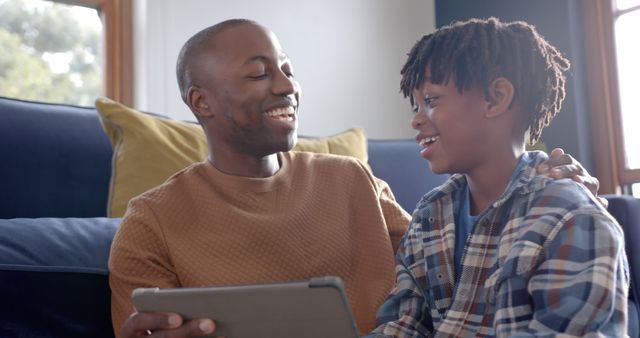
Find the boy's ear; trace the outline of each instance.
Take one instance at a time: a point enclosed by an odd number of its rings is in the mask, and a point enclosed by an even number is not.
[[[487,111],[485,116],[489,118],[496,117],[509,110],[514,98],[514,87],[510,80],[504,77],[498,77],[491,81],[488,86],[488,92]]]
[[[191,86],[188,90],[187,95],[187,99],[188,105],[194,114],[199,117],[212,117],[213,115],[211,112],[207,103],[206,94],[200,88],[195,86]]]

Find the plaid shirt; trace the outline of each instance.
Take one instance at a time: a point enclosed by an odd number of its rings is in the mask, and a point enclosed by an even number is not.
[[[556,180],[536,174],[535,166],[547,158],[544,153],[530,152],[528,161],[510,183],[504,194],[480,215],[464,249],[460,276],[456,280],[454,263],[455,215],[462,199],[466,180],[464,175],[454,175],[446,182],[423,197],[413,215],[413,219],[397,253],[396,286],[378,312],[378,321],[381,325],[371,333],[376,337],[557,337],[625,337],[627,325],[628,268],[621,228],[583,186],[568,179]]]

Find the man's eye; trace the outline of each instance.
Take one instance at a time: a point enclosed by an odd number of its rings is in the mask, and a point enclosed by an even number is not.
[[[268,75],[267,73],[263,73],[265,74],[253,75],[248,76],[249,79],[258,80],[266,78]]]

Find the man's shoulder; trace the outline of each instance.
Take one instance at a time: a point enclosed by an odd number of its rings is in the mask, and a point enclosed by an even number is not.
[[[368,171],[368,166],[358,159],[352,156],[323,153],[317,153],[302,151],[291,151],[287,153],[290,157],[293,165],[297,167],[310,167],[320,169],[337,169],[362,171],[360,170]]]
[[[132,199],[132,201],[143,200],[150,202],[166,199],[183,194],[185,191],[190,189],[188,187],[193,185],[195,180],[196,181],[203,177],[202,172],[207,164],[204,162],[199,162],[188,166],[178,171],[172,175],[162,183],[145,191]]]

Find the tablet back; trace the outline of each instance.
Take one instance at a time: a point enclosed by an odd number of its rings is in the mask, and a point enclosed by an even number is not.
[[[342,282],[339,277],[318,277],[306,282],[294,282],[254,285],[165,289],[151,288],[133,290],[132,301],[138,311],[166,311],[179,313],[187,319],[202,318],[212,318],[217,326],[214,336],[223,336],[227,338],[319,338],[334,337],[357,338],[358,334],[344,290]]]

